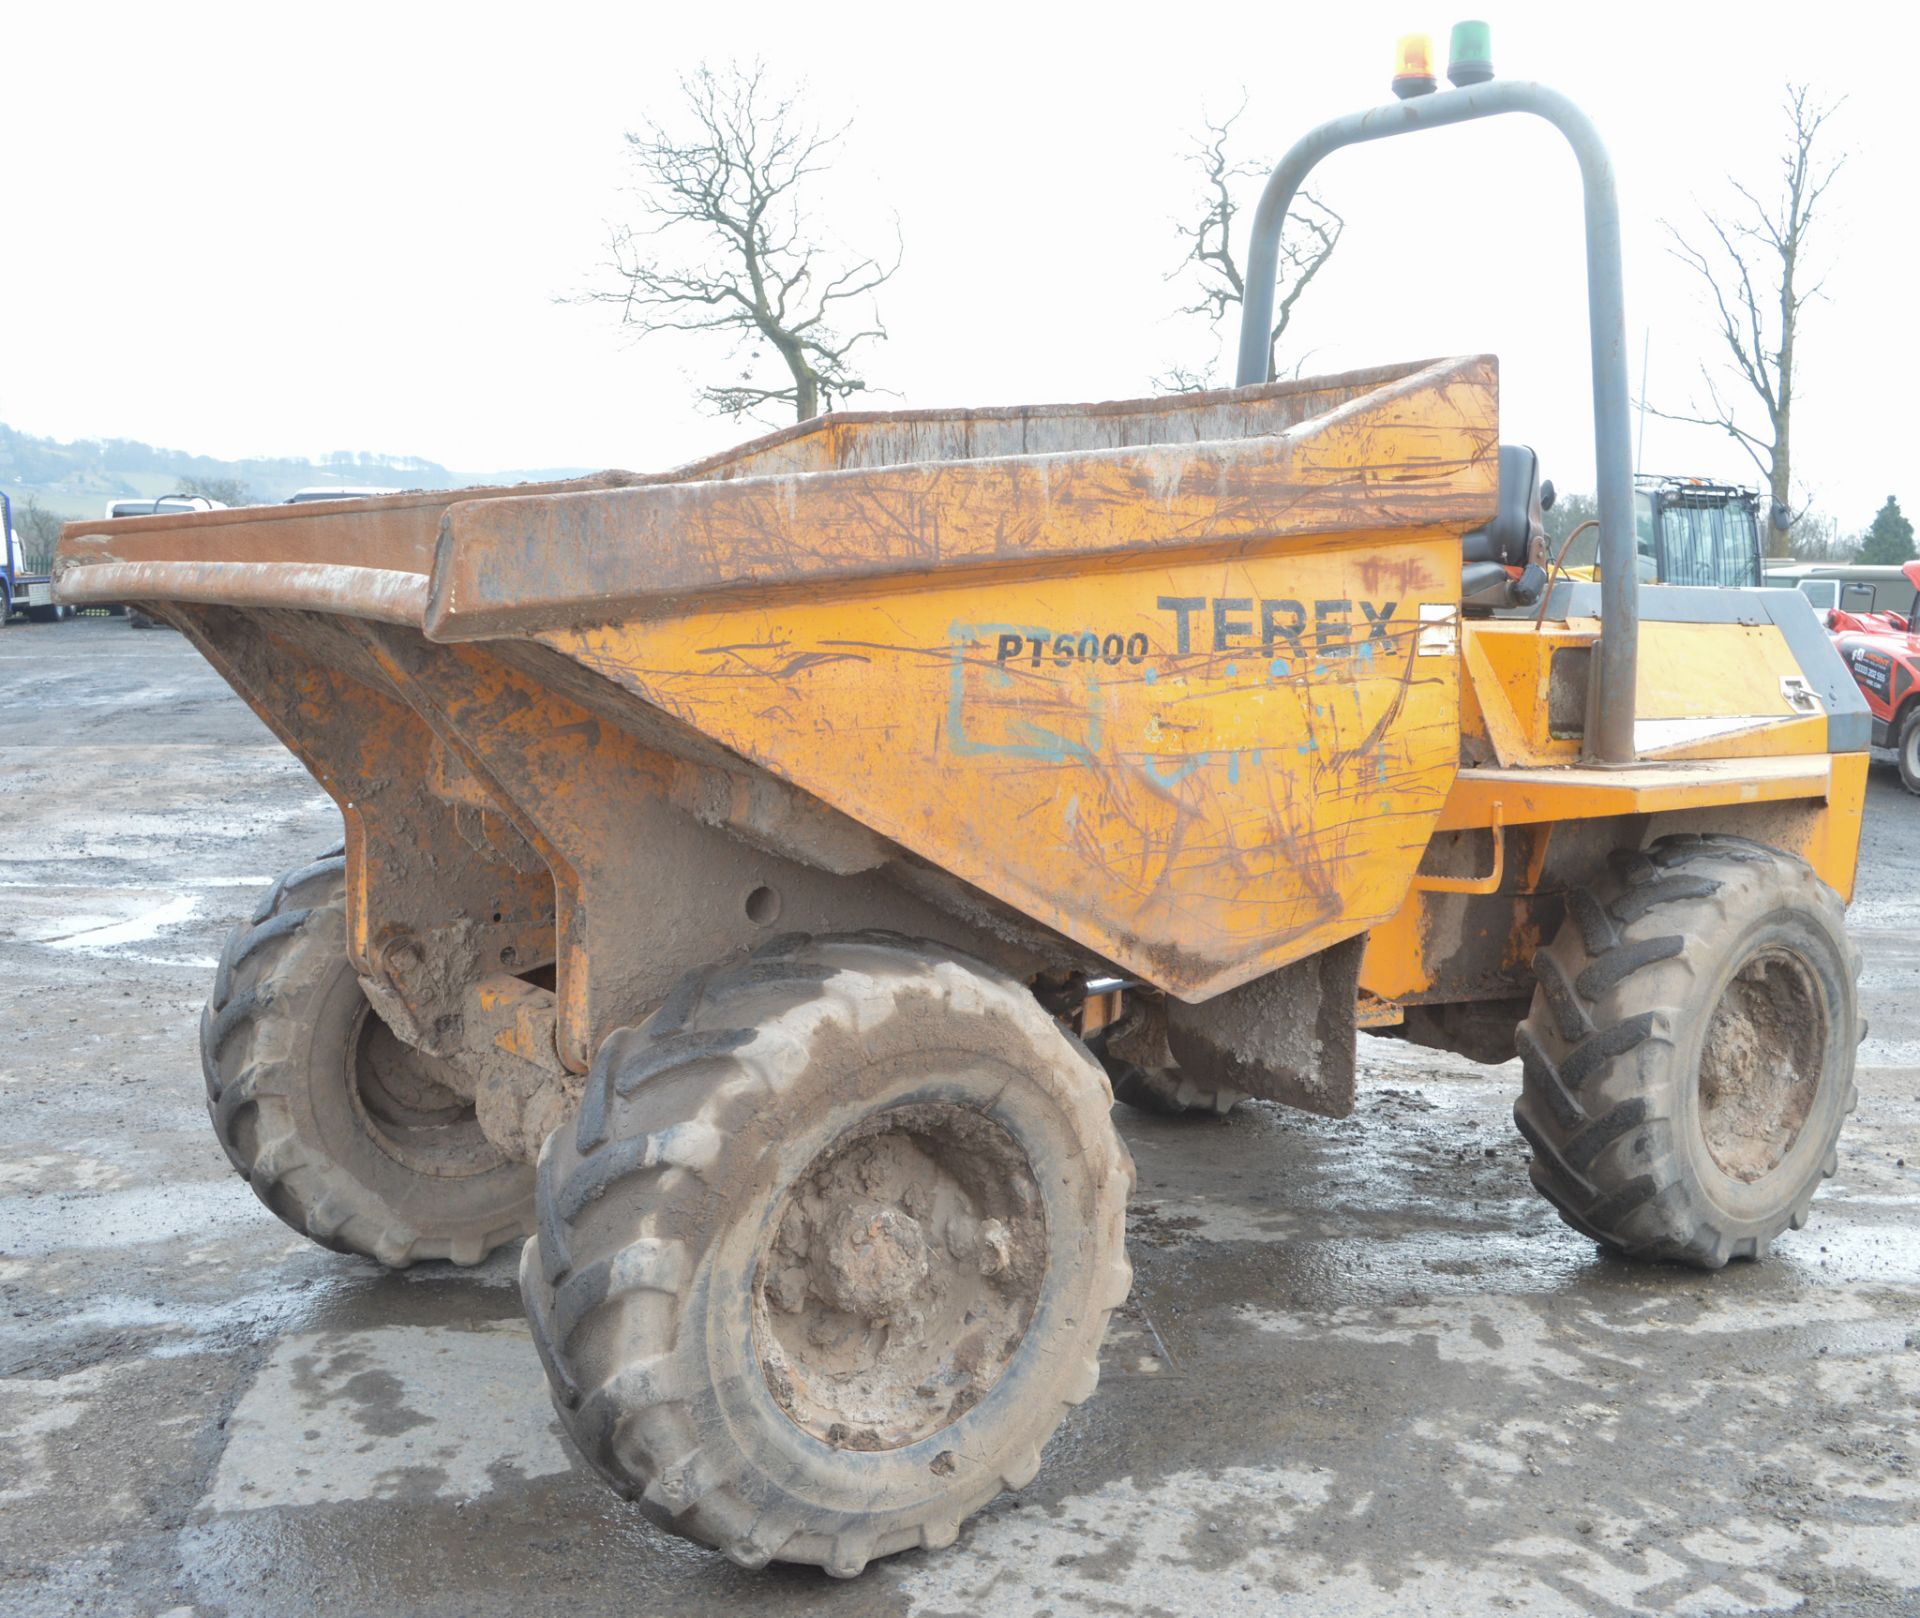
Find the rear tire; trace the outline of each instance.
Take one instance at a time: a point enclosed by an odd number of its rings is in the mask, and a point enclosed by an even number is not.
[[[1864,1030],[1857,1011],[1858,951],[1845,934],[1842,902],[1801,859],[1741,838],[1688,836],[1664,840],[1646,852],[1619,852],[1603,879],[1568,894],[1568,918],[1551,946],[1533,958],[1539,988],[1516,1037],[1525,1075],[1514,1121],[1533,1149],[1531,1178],[1570,1226],[1626,1255],[1718,1269],[1734,1257],[1759,1258],[1782,1231],[1803,1226],[1819,1182],[1836,1171],[1838,1130],[1855,1103],[1854,1050]]]
[[[1900,778],[1907,791],[1920,796],[1920,701],[1909,706],[1901,722],[1895,742]]]
[[[740,964],[693,973],[645,1025],[613,1034],[601,1049],[576,1118],[549,1137],[539,1161],[539,1234],[522,1252],[522,1290],[562,1422],[586,1459],[661,1526],[755,1568],[777,1558],[852,1577],[876,1556],[951,1543],[964,1519],[1004,1489],[1024,1487],[1067,1409],[1093,1393],[1107,1318],[1130,1288],[1123,1223],[1133,1166],[1112,1127],[1103,1072],[1018,983],[956,952],[887,935],[777,940]]]
[[[362,1254],[394,1268],[426,1258],[471,1264],[531,1229],[533,1168],[507,1159],[481,1134],[472,1104],[435,1078],[436,1063],[397,1041],[366,1000],[346,951],[344,859],[334,855],[286,875],[228,940],[200,1027],[209,1114],[229,1159],[266,1206],[288,1225],[334,1251]]]

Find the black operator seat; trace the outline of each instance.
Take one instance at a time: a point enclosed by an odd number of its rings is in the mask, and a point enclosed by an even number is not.
[[[1490,522],[1463,535],[1463,607],[1485,610],[1513,606],[1531,606],[1539,601],[1546,584],[1545,570],[1538,564],[1535,538],[1542,534],[1542,506],[1538,456],[1529,446],[1501,444],[1498,451],[1498,487],[1496,515]],[[1509,567],[1525,570],[1517,580],[1507,572]]]

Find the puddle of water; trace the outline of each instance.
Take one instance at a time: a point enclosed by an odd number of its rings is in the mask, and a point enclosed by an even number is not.
[[[190,894],[179,896],[125,920],[87,927],[37,941],[50,947],[91,953],[149,940],[168,928],[181,925],[193,919],[199,908],[199,898]]]
[[[540,1364],[524,1324],[505,1322],[470,1331],[395,1325],[362,1332],[301,1334],[282,1339],[228,1421],[229,1440],[203,1505],[217,1513],[372,1499],[444,1496],[471,1499],[506,1482],[570,1470]]]
[[[1114,1613],[1119,1590],[1127,1611],[1252,1615],[1295,1610],[1288,1597],[1322,1618],[1376,1618],[1383,1613],[1418,1613],[1430,1618],[1484,1618],[1489,1612],[1524,1612],[1532,1618],[1589,1618],[1597,1611],[1641,1610],[1642,1597],[1658,1595],[1662,1610],[1731,1614],[1794,1606],[1800,1596],[1761,1570],[1774,1540],[1785,1550],[1790,1536],[1773,1524],[1741,1522],[1732,1528],[1742,1554],[1721,1563],[1708,1544],[1681,1557],[1658,1550],[1625,1558],[1610,1555],[1577,1532],[1498,1538],[1496,1518],[1489,1535],[1417,1557],[1389,1551],[1385,1582],[1369,1573],[1365,1547],[1338,1548],[1342,1523],[1367,1515],[1373,1496],[1335,1500],[1328,1474],[1277,1468],[1231,1468],[1216,1474],[1188,1471],[1160,1479],[1147,1491],[1125,1478],[1042,1509],[997,1510],[967,1533],[958,1553],[908,1566],[897,1583],[916,1618],[945,1618],[961,1611],[1074,1618]],[[1337,1544],[1324,1552],[1306,1540],[1309,1523]]]

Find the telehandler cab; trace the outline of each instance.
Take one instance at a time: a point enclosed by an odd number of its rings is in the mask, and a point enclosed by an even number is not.
[[[227,944],[202,1024],[208,1107],[223,1147],[269,1209],[322,1244],[389,1263],[472,1261],[525,1235],[521,1286],[561,1420],[587,1460],[658,1522],[752,1567],[780,1558],[847,1575],[904,1546],[942,1546],[998,1491],[1027,1484],[1065,1411],[1094,1392],[1105,1325],[1130,1288],[1123,1225],[1134,1171],[1110,1117],[1110,1072],[1144,1104],[1216,1111],[1251,1096],[1340,1117],[1354,1106],[1356,1026],[1524,1065],[1516,1114],[1538,1187],[1576,1230],[1626,1254],[1716,1269],[1803,1223],[1853,1100],[1858,954],[1845,933],[1867,762],[1866,705],[1801,595],[1636,586],[1617,212],[1608,160],[1589,121],[1554,91],[1492,76],[1469,24],[1453,88],[1319,127],[1273,173],[1255,222],[1238,385],[1215,393],[1113,403],[825,416],[667,474],[73,524],[58,559],[64,601],[130,602],[180,628],[339,802],[345,847],[281,878]],[[1475,355],[1275,384],[1266,374],[1276,241],[1293,192],[1322,156],[1356,143],[1514,111],[1545,119],[1572,142],[1585,184],[1602,577],[1545,587],[1535,455],[1500,442],[1495,360]]]

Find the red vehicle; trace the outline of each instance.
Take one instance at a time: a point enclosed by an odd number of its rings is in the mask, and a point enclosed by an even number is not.
[[[1873,745],[1892,748],[1897,754],[1902,782],[1910,792],[1920,795],[1920,559],[1906,563],[1901,571],[1916,590],[1915,601],[1905,614],[1889,610],[1856,614],[1836,607],[1827,613],[1828,628],[1838,649],[1868,701],[1872,717]]]

